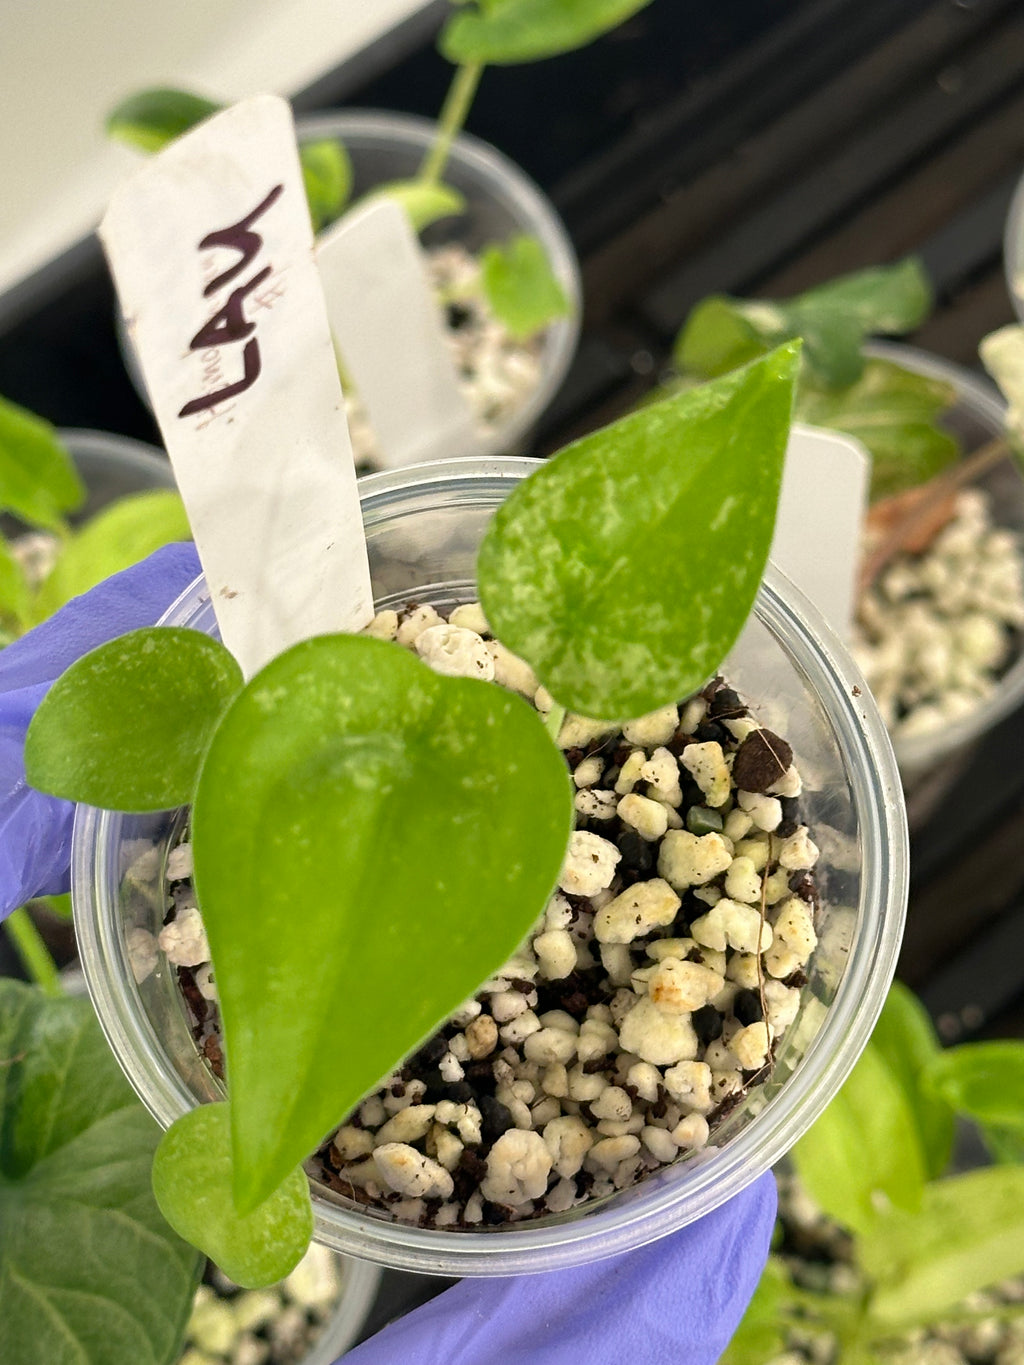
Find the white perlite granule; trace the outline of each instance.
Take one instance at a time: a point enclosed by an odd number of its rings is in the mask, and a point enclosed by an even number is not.
[[[1018,534],[995,525],[986,493],[968,488],[957,495],[954,515],[921,555],[898,555],[880,574],[874,585],[860,597],[851,648],[873,694],[887,728],[896,737],[931,733],[975,710],[991,696],[1014,651],[1014,633],[1024,627],[1024,559]]]

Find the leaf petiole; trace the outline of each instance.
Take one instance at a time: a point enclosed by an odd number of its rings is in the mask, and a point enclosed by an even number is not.
[[[418,174],[417,179],[426,186],[438,184],[446,166],[454,139],[463,127],[484,69],[484,64],[480,62],[468,62],[457,68],[438,119],[437,133]]]
[[[30,979],[49,997],[57,998],[64,994],[56,966],[26,907],[22,906],[13,911],[4,922],[6,931]]]

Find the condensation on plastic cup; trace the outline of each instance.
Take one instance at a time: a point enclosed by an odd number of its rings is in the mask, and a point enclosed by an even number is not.
[[[546,327],[539,357],[540,377],[536,386],[487,441],[495,454],[515,453],[525,445],[533,429],[563,383],[576,351],[582,310],[582,287],[577,256],[567,232],[549,199],[517,165],[489,143],[462,132],[454,139],[443,179],[466,198],[465,211],[434,224],[420,235],[426,248],[456,243],[475,253],[487,245],[524,233],[538,238],[569,303],[569,314]],[[351,156],[353,173],[352,202],[380,184],[415,177],[434,138],[437,124],[425,118],[386,111],[349,109],[297,118],[296,126],[299,142],[339,138]],[[140,397],[149,402],[137,361],[118,314],[118,331],[126,366]]]
[[[1001,677],[993,693],[971,712],[932,733],[893,738],[893,745],[906,788],[912,792],[941,765],[957,756],[966,761],[970,749],[986,732],[1024,703],[1024,654],[1020,653]],[[910,370],[950,384],[956,390],[957,402],[943,418],[944,425],[960,438],[966,456],[1003,434],[1006,405],[994,386],[974,372],[932,354],[897,343],[871,343],[868,353],[890,360]],[[974,485],[988,494],[991,513],[996,523],[1024,537],[1024,483],[1015,461],[1008,455],[1005,461],[985,472]],[[937,786],[932,792],[922,791],[921,814],[930,806],[930,799],[940,794]]]
[[[899,777],[887,735],[862,679],[843,647],[809,603],[773,569],[766,577],[752,618],[723,668],[763,722],[789,737],[806,784],[801,809],[823,851],[819,879],[823,900],[819,942],[797,1016],[781,1042],[773,1074],[718,1127],[713,1149],[649,1175],[641,1184],[579,1210],[518,1226],[457,1232],[403,1226],[315,1185],[316,1238],[337,1250],[405,1270],[451,1275],[504,1275],[562,1268],[606,1257],[650,1242],[703,1216],[744,1188],[786,1152],[835,1095],[870,1035],[895,968],[907,896],[907,836]],[[131,948],[158,930],[164,911],[162,868],[183,813],[134,816],[78,808],[72,864],[76,924],[88,986],[107,1038],[140,1097],[164,1128],[196,1102],[220,1098],[222,1088],[196,1054],[173,973],[159,966],[135,985]],[[494,510],[537,461],[510,458],[447,461],[369,476],[359,483],[378,605],[413,598],[445,607],[472,597],[476,547]],[[213,629],[209,597],[199,579],[166,614],[164,623]]]
[[[1024,324],[1024,175],[1018,183],[1012,199],[1004,231],[1003,248],[1005,278],[1011,302],[1019,320]]]

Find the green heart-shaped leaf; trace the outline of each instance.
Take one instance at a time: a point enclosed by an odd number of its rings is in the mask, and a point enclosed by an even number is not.
[[[536,237],[521,235],[512,239],[507,246],[490,246],[481,254],[481,276],[486,296],[492,311],[513,338],[529,338],[556,318],[568,314],[569,303],[564,291],[554,274],[543,246]]]
[[[314,231],[337,218],[351,193],[353,174],[351,159],[345,147],[335,139],[326,139],[301,144],[299,150],[304,185]]]
[[[252,1289],[272,1285],[291,1272],[308,1248],[314,1226],[308,1180],[300,1168],[295,1168],[251,1213],[239,1215],[233,1201],[230,1121],[227,1103],[201,1105],[175,1121],[162,1138],[153,1162],[152,1185],[157,1202],[168,1223],[186,1240],[201,1249],[238,1285]]]
[[[445,57],[455,63],[514,64],[552,56],[579,48],[622,23],[649,4],[651,0],[482,0],[481,5],[452,16],[442,32],[439,47]]]
[[[133,1094],[103,1036],[87,999],[50,999],[18,982],[0,979],[0,1359],[7,1365],[39,1365],[40,1361],[73,1365],[163,1365],[178,1357],[200,1267],[200,1258],[164,1221],[153,1197],[150,1176],[160,1130]]]
[[[28,411],[6,400],[0,399],[0,510],[10,511],[28,524],[55,531],[64,530],[64,515],[79,506],[84,498],[84,489],[70,456],[51,425]]]
[[[201,772],[191,823],[196,887],[211,947],[223,1019],[239,1209],[250,1209],[283,1179],[366,1092],[422,1041],[514,951],[541,910],[557,879],[572,823],[572,802],[564,762],[530,706],[490,683],[438,676],[402,647],[363,637],[325,636],[299,644],[272,661],[235,700],[215,734]]]
[[[871,1036],[871,1045],[880,1055],[901,1087],[912,1112],[928,1179],[935,1179],[944,1174],[948,1165],[954,1139],[954,1114],[950,1104],[930,1090],[926,1082],[927,1069],[933,1061],[943,1055],[938,1036],[927,1012],[917,996],[899,981],[893,981],[884,1006]],[[895,1144],[903,1139],[892,1135],[891,1139]]]
[[[124,811],[168,810],[191,800],[200,763],[221,714],[243,685],[239,665],[221,644],[194,630],[150,626],[110,641],[77,660],[50,688],[29,725],[25,747],[26,774],[30,785],[54,795],[100,807]]]
[[[404,209],[417,232],[446,217],[462,214],[466,207],[465,198],[460,192],[445,184],[420,182],[415,180],[389,182],[378,187],[364,197],[364,203],[383,197],[391,198]]]
[[[117,105],[107,117],[106,130],[109,136],[145,152],[153,154],[225,106],[192,93],[171,88],[151,88],[131,95]]]
[[[646,407],[564,449],[513,491],[496,515],[484,539],[477,564],[481,601],[497,637],[531,664],[556,701],[574,711],[604,720],[640,716],[693,692],[719,666],[749,615],[771,545],[800,344],[790,343],[741,370]]]
[[[939,1097],[957,1112],[968,1116],[985,1128],[990,1126],[1004,1133],[1015,1131],[1024,1138],[1024,1041],[1005,1039],[965,1044],[931,1056],[922,1080],[926,1090]]]

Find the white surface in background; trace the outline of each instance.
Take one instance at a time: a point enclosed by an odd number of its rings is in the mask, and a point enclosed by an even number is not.
[[[795,423],[788,444],[771,559],[813,603],[840,638],[848,639],[854,611],[855,580],[862,524],[865,513],[870,461],[864,446],[855,439]]]
[[[88,234],[97,225],[116,182],[139,161],[129,149],[108,145],[103,130],[105,115],[117,102],[145,86],[186,86],[217,100],[233,100],[263,90],[286,95],[295,94],[426,4],[424,0],[163,0],[0,0],[0,166],[3,188],[0,198],[0,294]]]
[[[458,384],[455,366],[422,249],[405,210],[394,201],[382,199],[353,210],[317,238],[316,255],[327,301],[328,316],[344,369],[364,405],[378,441],[383,466],[394,468],[445,457],[453,450],[470,455],[477,444],[472,414]]]
[[[100,229],[128,326],[185,505],[223,639],[248,677],[289,646],[323,632],[358,630],[373,617],[372,595],[352,454],[320,277],[313,258],[313,239],[290,111],[283,99],[255,96],[210,119],[141,167],[115,194]]]

